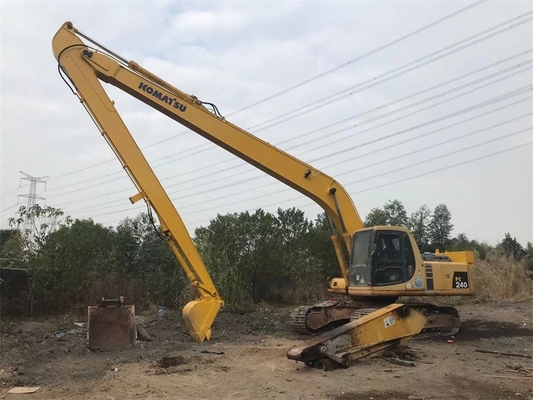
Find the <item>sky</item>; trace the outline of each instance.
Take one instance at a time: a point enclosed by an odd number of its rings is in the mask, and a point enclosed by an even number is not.
[[[71,21],[79,30],[127,60],[133,60],[181,90],[216,105],[221,113],[231,122],[330,175],[346,188],[363,219],[373,207],[382,207],[388,200],[401,200],[409,215],[425,204],[432,209],[444,202],[452,213],[453,234],[465,233],[469,238],[495,244],[508,232],[524,245],[533,239],[533,179],[532,83],[533,7],[530,1],[222,1],[1,1],[0,6],[0,55],[1,169],[0,228],[8,228],[7,220],[26,202],[30,187],[22,172],[46,181],[36,185],[39,203],[58,208],[74,218],[90,218],[109,227],[146,209],[140,202],[132,206],[127,198],[135,194],[134,186],[80,103],[60,77],[51,46],[52,37],[65,21]],[[166,189],[192,235],[196,227],[207,225],[217,214],[298,207],[312,220],[321,210],[314,202],[111,85],[104,86],[136,141]]]

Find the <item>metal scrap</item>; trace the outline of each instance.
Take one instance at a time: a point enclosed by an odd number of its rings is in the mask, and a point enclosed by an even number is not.
[[[531,355],[520,354],[514,353],[510,353],[497,351],[489,350],[484,350],[476,349],[475,352],[487,353],[491,354],[507,356],[519,357],[528,358],[533,358]]]

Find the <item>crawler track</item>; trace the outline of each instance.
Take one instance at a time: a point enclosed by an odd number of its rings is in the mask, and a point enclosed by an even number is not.
[[[385,305],[368,302],[343,302],[336,300],[330,300],[310,306],[302,306],[292,309],[290,316],[290,325],[292,330],[301,334],[314,335],[319,334],[362,317],[383,307]],[[426,316],[428,320],[421,333],[416,336],[417,339],[439,336],[448,336],[456,334],[459,330],[460,326],[460,319],[458,311],[453,307],[444,307],[423,303],[407,303],[407,305],[421,312]]]

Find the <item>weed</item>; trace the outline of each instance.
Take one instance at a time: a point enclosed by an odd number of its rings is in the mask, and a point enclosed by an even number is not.
[[[476,298],[485,301],[498,301],[502,300],[515,301],[520,301],[533,299],[533,282],[531,273],[526,267],[525,262],[518,262],[502,256],[490,257],[483,261],[476,263],[473,272],[473,277],[474,289]]]

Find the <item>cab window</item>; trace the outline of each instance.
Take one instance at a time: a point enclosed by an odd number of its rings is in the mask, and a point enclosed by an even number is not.
[[[404,232],[382,231],[377,234],[373,263],[374,271],[373,277],[375,285],[387,285],[405,282],[413,276],[415,263],[413,251],[408,236]]]
[[[369,230],[367,231],[357,232],[354,236],[353,242],[352,257],[349,268],[349,284],[355,286],[367,286],[371,284],[371,268],[370,245],[373,231]]]

